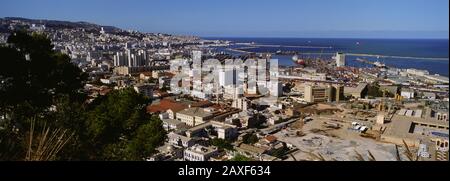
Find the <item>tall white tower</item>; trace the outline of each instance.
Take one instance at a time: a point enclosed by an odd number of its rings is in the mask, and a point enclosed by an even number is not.
[[[128,63],[128,67],[133,67],[134,66],[133,63],[133,59],[131,58],[133,58],[131,49],[129,49],[127,48],[125,52],[126,52],[127,59]]]
[[[192,57],[193,61],[196,62],[200,62],[202,57],[202,52],[197,50],[195,51],[193,51],[192,54],[193,54]]]
[[[105,34],[104,28],[102,26],[101,29],[100,33],[102,34]]]
[[[346,65],[345,54],[343,53],[338,52],[338,54],[337,52],[335,57],[334,57],[336,61],[336,66],[339,67],[344,67]]]

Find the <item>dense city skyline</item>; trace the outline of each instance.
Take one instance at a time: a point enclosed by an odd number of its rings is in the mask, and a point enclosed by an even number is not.
[[[426,0],[368,1],[363,2],[355,0],[331,1],[326,0],[316,1],[307,0],[278,2],[272,1],[213,1],[182,1],[176,0],[147,2],[138,0],[125,3],[117,1],[81,1],[61,2],[52,0],[38,1],[21,0],[17,1],[3,1],[0,10],[0,17],[7,17],[16,16],[28,18],[67,20],[72,21],[84,21],[106,25],[112,25],[120,28],[144,31],[205,36],[228,37],[291,37],[380,38],[443,38],[448,39],[449,23],[448,12],[448,1],[442,0],[424,1]]]
[[[243,38],[205,39],[197,37],[127,31],[93,24],[13,18],[0,18],[0,62],[0,135],[8,135],[0,139],[0,160],[34,160],[47,161],[56,160],[211,161],[332,161],[448,161],[448,123],[449,97],[448,58],[439,56],[448,55],[448,40],[425,40],[311,39]],[[65,148],[58,152],[31,151],[37,145],[27,139],[29,121],[37,117],[36,125],[42,124],[73,132],[73,137],[64,133],[55,136],[65,140],[53,145]],[[178,175],[187,175],[188,167],[184,165]],[[398,53],[404,56],[389,56]],[[30,108],[36,111],[23,112]],[[268,166],[265,173],[271,174]],[[212,174],[204,174],[207,179]]]

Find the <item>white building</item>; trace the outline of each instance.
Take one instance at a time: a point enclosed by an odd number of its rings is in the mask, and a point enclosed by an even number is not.
[[[210,113],[201,108],[188,108],[186,109],[181,111],[176,114],[177,121],[178,120],[185,123],[189,126],[196,126],[204,123],[212,118],[213,118],[213,114]]]
[[[202,52],[197,50],[196,51],[192,51],[192,58],[194,62],[201,62],[202,54]]]
[[[217,133],[217,135],[213,135],[220,139],[235,139],[238,134],[237,126],[226,123],[215,121],[210,121],[210,122],[196,126],[191,128],[186,131],[186,136],[191,138],[192,137],[201,137],[206,136],[210,137],[210,136],[207,130],[213,130],[215,131],[212,131]]]
[[[128,62],[127,57],[123,52],[117,52],[115,56],[114,54],[113,60],[114,58],[114,66],[118,67],[123,66],[128,66]]]
[[[109,79],[100,79],[100,82],[104,84],[110,84],[113,82]]]
[[[173,132],[171,132],[167,134],[167,136],[169,144],[171,144],[177,146],[190,147],[194,145],[196,141],[194,139],[181,135],[177,134]]]
[[[178,120],[172,119],[162,119],[163,124],[163,128],[167,131],[177,130],[182,128],[186,128],[186,124]]]
[[[104,28],[102,26],[101,29],[100,34],[105,34]]]
[[[425,70],[412,69],[408,69],[405,71],[409,74],[418,76],[422,76],[429,75],[429,72]]]
[[[226,86],[224,87],[223,88],[223,98],[226,99],[236,99],[241,97],[243,93],[242,87],[234,86]]]
[[[147,53],[145,50],[141,50],[135,51],[131,49],[126,49],[125,52],[118,52],[114,55],[113,60],[114,58],[114,66],[119,67],[119,66],[134,67],[140,67],[147,66],[148,64]]]
[[[275,81],[277,82],[269,82],[270,95],[276,97],[282,96],[283,92],[282,87],[283,89],[283,86],[281,82]]]
[[[208,94],[199,90],[194,90],[190,92],[191,96],[194,97],[202,99],[211,99],[211,96],[213,95],[209,94]]]
[[[236,82],[236,70],[226,70],[224,69],[219,72],[219,85],[225,87],[223,86],[227,86],[234,85]]]
[[[147,55],[146,51],[142,50],[138,50],[136,54],[133,54],[134,59],[133,60],[133,65],[131,66],[136,67],[147,66],[148,62],[147,64]]]
[[[407,99],[411,99],[415,98],[415,94],[414,90],[410,89],[402,89],[401,94],[402,97]]]
[[[272,116],[267,119],[267,122],[269,125],[273,125],[281,123],[283,120],[284,119],[280,116]]]
[[[337,68],[338,67],[344,67],[346,65],[345,54],[341,53],[338,52],[334,58],[335,58]]]
[[[249,105],[250,105],[250,101],[249,101],[245,98],[238,98],[234,100],[233,99],[232,106],[233,107],[238,109],[245,110],[243,111],[247,110]]]
[[[215,156],[218,152],[218,151],[217,147],[205,147],[198,144],[188,148],[184,151],[184,160],[189,161],[208,161],[211,157]]]

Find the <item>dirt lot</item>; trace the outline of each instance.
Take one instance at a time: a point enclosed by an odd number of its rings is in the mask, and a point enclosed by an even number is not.
[[[291,128],[283,130],[274,135],[280,140],[293,145],[300,150],[292,154],[298,160],[314,160],[314,155],[319,155],[323,156],[325,160],[331,160],[346,161],[359,160],[355,157],[359,154],[363,156],[365,160],[369,160],[369,150],[377,161],[397,161],[396,154],[395,144],[380,143],[373,139],[361,137],[359,132],[348,130],[351,126],[351,119],[347,120],[333,116],[312,116],[312,120],[303,124],[303,125],[294,123]],[[371,122],[359,122],[370,127]],[[303,136],[297,136],[297,130],[304,134]],[[289,158],[288,160],[293,160],[293,158]]]
[[[352,161],[359,160],[355,157],[359,154],[363,156],[365,160],[369,160],[369,149],[377,161],[396,161],[396,154],[395,145],[392,144],[378,143],[373,140],[361,138],[347,139],[334,138],[329,136],[325,136],[320,134],[309,133],[302,137],[292,136],[285,136],[286,132],[282,131],[275,135],[282,141],[296,146],[299,150],[293,153],[293,156],[298,160],[313,160],[316,158],[309,153],[316,155],[320,155],[327,161],[331,161],[335,160],[340,161]],[[294,160],[291,156],[288,160]]]

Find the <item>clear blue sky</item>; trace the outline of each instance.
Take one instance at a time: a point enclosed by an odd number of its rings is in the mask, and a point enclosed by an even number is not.
[[[149,32],[157,32],[206,36],[237,36],[260,37],[310,37],[399,38],[448,38],[449,24],[449,0],[130,0],[126,1],[120,0],[1,0],[0,5],[0,17],[15,16],[30,18],[36,18],[77,21],[86,21],[106,25],[111,25],[126,29],[131,29]]]

